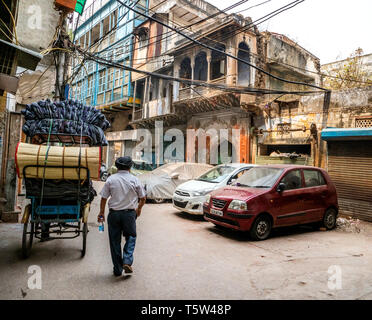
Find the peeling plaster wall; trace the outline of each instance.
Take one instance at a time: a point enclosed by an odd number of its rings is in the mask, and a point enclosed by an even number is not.
[[[325,64],[321,66],[321,69],[322,73],[327,73],[331,75],[337,75],[337,71],[341,68],[346,66],[350,59],[345,59],[343,60],[337,61]],[[360,63],[362,67],[362,70],[365,72],[367,77],[372,77],[372,52],[371,54],[367,54],[360,57]]]
[[[321,78],[319,74],[320,70],[320,63],[319,59],[285,36],[279,34],[265,33],[266,61],[269,71],[278,76],[284,77],[290,80],[312,83],[320,86]],[[271,89],[285,89],[289,90],[295,88],[300,89],[299,86],[287,84],[269,77],[267,83]]]
[[[305,127],[308,129],[313,122],[317,128],[317,138],[314,142],[316,155],[315,164],[322,167],[326,167],[326,143],[320,139],[321,130],[324,129],[323,122],[326,123],[325,127],[351,128],[355,126],[355,119],[361,117],[372,116],[372,87],[332,91],[328,112],[323,113],[324,94],[319,94],[301,97],[297,102],[284,104],[280,107],[278,103],[272,103],[268,109],[254,118],[254,126],[259,129],[267,130],[269,129],[276,130],[279,123],[290,123],[292,129]],[[254,142],[255,146],[255,151],[257,154],[257,148],[259,144],[295,144],[312,143],[312,138],[309,131],[299,131],[287,134],[273,133],[265,133]]]
[[[109,132],[122,131],[126,128],[130,121],[129,122],[128,116],[132,114],[132,111],[123,111],[119,112],[113,113],[107,116],[108,119],[111,123],[111,127],[106,131]]]
[[[228,111],[214,112],[204,113],[192,115],[187,122],[187,129],[203,129],[208,135],[208,130],[211,133],[210,140],[216,139],[214,148],[213,146],[213,142],[210,142],[209,149],[206,145],[206,162],[210,163],[213,158],[215,152],[219,151],[214,149],[221,143],[220,130],[223,129],[228,129],[228,141],[233,144],[233,149],[235,161],[239,162],[240,161],[249,162],[249,154],[242,155],[241,149],[241,145],[238,141],[234,141],[232,135],[232,129],[240,129],[240,137],[244,136],[246,138],[248,137],[250,130],[250,115],[241,111],[240,109],[236,108]],[[187,156],[190,157],[196,152],[188,144],[187,152]],[[212,136],[214,129],[217,134]],[[249,149],[250,149],[248,145],[247,153]],[[196,163],[197,159],[195,159]]]

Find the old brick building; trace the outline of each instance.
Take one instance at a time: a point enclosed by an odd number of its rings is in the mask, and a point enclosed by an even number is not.
[[[211,147],[218,151],[223,139],[227,140],[229,157],[240,162],[255,162],[257,146],[253,134],[254,125],[258,127],[267,103],[278,97],[272,95],[227,92],[214,88],[164,80],[157,77],[133,74],[135,96],[142,102],[133,108],[133,118],[132,123],[134,127],[154,128],[155,121],[163,121],[166,127],[176,126],[186,134],[187,129],[202,129],[207,132],[206,139],[206,151],[204,157],[199,158],[211,163],[220,163],[225,161],[219,156],[211,158]],[[245,18],[240,15],[222,13],[205,1],[180,1],[154,2],[151,7],[156,7],[150,14],[172,26],[176,26],[188,34],[197,35],[197,39],[218,50],[240,58],[273,74],[290,80],[316,84],[320,84],[319,67],[319,59],[284,36],[273,33],[260,33],[250,18]],[[133,65],[137,69],[165,74],[180,78],[206,82],[212,85],[224,85],[228,87],[288,90],[304,89],[297,85],[284,84],[261,73],[248,65],[229,56],[197,45],[181,35],[172,33],[159,23],[148,20],[135,29]],[[190,161],[198,159],[197,144],[185,142],[185,158]],[[240,130],[239,143],[233,143],[232,129]],[[286,96],[281,103],[289,105],[300,98]],[[218,132],[222,129],[230,131],[226,137],[218,137]],[[211,140],[211,135],[215,136],[217,131],[217,138]]]

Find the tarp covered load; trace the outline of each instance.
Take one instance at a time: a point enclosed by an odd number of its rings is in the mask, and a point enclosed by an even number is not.
[[[57,102],[53,102],[48,99],[29,104],[21,112],[24,116],[26,121],[22,129],[27,136],[32,137],[37,134],[64,134],[89,136],[92,141],[92,145],[99,146],[107,146],[107,141],[103,132],[110,127],[110,123],[101,112],[101,111],[90,106],[86,106],[79,102],[72,100],[68,100]]]
[[[28,198],[32,197],[39,198],[43,195],[43,204],[47,206],[49,198],[54,205],[59,200],[62,204],[70,201],[73,202],[79,199],[82,206],[93,201],[94,198],[97,194],[93,187],[91,180],[85,180],[79,187],[79,181],[75,180],[52,180],[32,179],[25,179],[26,193],[26,197]]]
[[[79,168],[68,168],[68,166],[79,167],[79,156],[80,158],[80,167],[85,167],[89,169],[90,177],[92,179],[99,179],[100,175],[101,155],[101,147],[70,147],[50,146],[29,144],[20,142],[18,145],[16,151],[16,167],[19,178],[23,178],[23,168],[26,166],[41,166],[39,167],[30,167],[26,168],[26,178],[64,179],[71,180],[79,180]],[[80,180],[87,179],[87,170],[80,168]],[[44,172],[44,166],[46,161],[45,175]]]
[[[187,181],[198,177],[213,167],[213,166],[207,164],[191,163],[185,163],[182,162],[178,163],[171,163],[163,165],[150,172],[141,174],[138,177],[145,187],[148,199],[171,199],[177,186]]]

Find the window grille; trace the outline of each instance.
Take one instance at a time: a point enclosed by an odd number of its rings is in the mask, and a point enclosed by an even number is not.
[[[121,73],[122,73],[124,72],[119,69],[116,69],[115,72],[115,84],[114,86],[115,88],[121,86],[120,79],[121,81]]]
[[[88,97],[92,95],[93,82],[93,78],[91,75],[88,79],[88,86],[87,95]]]
[[[94,65],[92,61],[89,61],[88,64],[88,69],[87,67],[88,71],[89,74],[93,72],[94,70]]]
[[[1,54],[0,59],[0,73],[11,74],[13,70],[13,67],[14,61],[16,57],[16,50],[10,46],[4,45],[6,44],[1,43],[0,46],[0,50]]]
[[[114,76],[114,68],[110,68],[109,70],[108,68],[107,81],[107,89],[112,89],[114,84],[113,82]]]
[[[109,50],[107,53],[107,60],[112,61],[113,59],[113,50]]]
[[[130,43],[128,42],[126,42],[123,47],[124,47],[124,54],[127,55],[129,53],[130,49]]]
[[[358,128],[368,128],[372,127],[372,117],[368,117],[370,118],[364,118],[356,119],[355,122],[355,127]]]
[[[81,96],[82,82],[78,82],[77,84],[76,91],[76,96],[78,100],[79,98],[80,100]]]
[[[121,47],[119,47],[115,49],[115,60],[121,60],[123,55],[123,48]]]
[[[289,131],[291,128],[291,124],[289,123],[280,123],[278,124],[277,125],[277,130],[278,130],[280,134],[285,134],[289,133]]]
[[[105,91],[106,87],[106,70],[102,70],[104,71],[100,71],[99,76],[99,92],[101,92]]]

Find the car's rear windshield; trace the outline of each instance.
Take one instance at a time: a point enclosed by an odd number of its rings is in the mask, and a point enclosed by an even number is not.
[[[228,176],[235,170],[235,168],[231,166],[219,166],[208,171],[204,174],[202,175],[198,178],[196,180],[200,181],[204,181],[212,183],[218,183],[222,181]]]
[[[235,184],[233,185],[238,186],[256,188],[271,188],[275,183],[283,171],[284,170],[279,168],[261,167],[253,167],[236,180]]]

